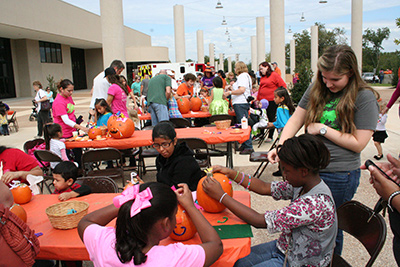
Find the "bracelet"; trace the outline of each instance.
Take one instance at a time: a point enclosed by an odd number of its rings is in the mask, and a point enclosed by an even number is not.
[[[242,171],[242,178],[240,182],[237,184],[241,185],[244,180],[245,176],[245,175]]]
[[[390,209],[393,211],[393,209],[391,205],[392,199],[396,196],[400,194],[400,191],[396,191],[392,193],[389,197],[387,202]]]
[[[219,201],[219,203],[222,203],[223,198],[227,195],[226,191],[221,197]]]
[[[234,179],[232,180],[236,182],[236,178],[238,177],[239,173],[239,171],[237,171],[237,173]]]
[[[251,175],[248,175],[249,177],[248,185],[247,185],[246,189],[249,190],[251,182]]]

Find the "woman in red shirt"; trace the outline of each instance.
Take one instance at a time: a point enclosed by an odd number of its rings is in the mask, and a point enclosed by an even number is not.
[[[282,87],[286,88],[286,84],[279,74],[273,71],[269,63],[267,62],[262,62],[259,66],[259,71],[261,76],[258,94],[257,100],[267,99],[269,103],[267,110],[267,116],[269,121],[271,122],[275,121],[276,112],[277,108],[277,104],[274,101],[274,92],[278,87]],[[274,130],[275,129],[271,129],[268,136],[267,141],[272,141]]]

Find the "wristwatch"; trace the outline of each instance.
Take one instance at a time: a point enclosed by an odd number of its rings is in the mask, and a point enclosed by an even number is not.
[[[325,125],[319,130],[319,134],[323,136],[327,133],[327,126]]]

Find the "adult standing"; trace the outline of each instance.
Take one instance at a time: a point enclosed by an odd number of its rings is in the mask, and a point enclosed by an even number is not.
[[[169,116],[167,102],[171,95],[171,78],[166,75],[166,70],[161,70],[160,73],[151,79],[148,86],[148,91],[147,100],[149,108],[148,108],[151,115],[152,123],[153,126],[157,125],[160,121],[169,120]]]
[[[248,119],[249,115],[250,104],[248,103],[247,98],[251,95],[252,81],[248,71],[247,65],[243,61],[238,61],[235,66],[235,72],[237,76],[237,81],[234,83],[232,91],[224,92],[224,97],[231,95],[232,103],[236,116],[237,123],[241,123],[241,119],[244,117]],[[251,135],[248,140],[243,143],[239,149],[241,154],[250,154],[254,151],[251,140]]]
[[[37,127],[38,131],[36,137],[41,137],[43,134],[43,126],[50,121],[49,110],[44,110],[42,107],[42,103],[45,101],[49,100],[46,95],[46,93],[42,88],[42,84],[38,81],[34,81],[33,83],[33,87],[36,92],[36,95],[34,99],[37,105],[36,109],[38,114],[37,121]]]
[[[136,75],[134,79],[134,81],[131,86],[132,91],[133,89],[133,94],[137,96],[140,96],[141,91],[141,87],[140,76]]]
[[[146,73],[144,76],[144,77],[141,82],[141,89],[140,87],[141,96],[145,96],[146,98],[148,90],[148,86],[150,79],[148,74]]]
[[[275,71],[280,77],[281,75],[281,71],[279,67],[278,66],[277,62],[273,62],[272,65],[274,69],[274,73]]]
[[[278,87],[282,87],[286,88],[286,84],[279,74],[273,71],[269,63],[267,62],[262,62],[259,66],[259,71],[261,75],[260,83],[258,93],[257,100],[262,101],[260,100],[265,99],[269,101],[269,106],[268,104],[267,112],[268,120],[271,122],[275,121],[277,105],[274,101],[274,92]],[[271,142],[273,138],[274,129],[270,129],[268,135],[267,142]]]
[[[384,114],[388,112],[388,111],[393,105],[396,102],[400,95],[400,78],[396,88],[391,97],[386,107],[382,112],[382,114]],[[400,105],[399,107],[399,118],[400,116]]]
[[[175,78],[175,72],[172,70],[167,70],[167,74],[171,79],[171,89],[174,94],[176,93],[178,88],[178,84]]]
[[[377,93],[361,79],[357,63],[357,59],[352,49],[346,45],[337,45],[327,49],[318,61],[317,79],[307,90],[300,101],[296,110],[282,131],[279,144],[292,137],[298,132],[303,125],[308,133],[315,135],[323,141],[330,151],[331,157],[330,164],[324,169],[320,171],[320,176],[329,187],[332,192],[336,207],[353,198],[359,184],[361,159],[359,155],[368,143],[376,127],[379,111],[377,100]],[[335,253],[340,255],[343,243],[343,233],[339,230],[336,242]],[[273,163],[277,161],[275,148],[268,153],[268,160]]]
[[[119,112],[123,114],[125,117],[129,118],[127,106],[127,98],[129,94],[127,87],[123,85],[119,76],[115,72],[113,68],[110,67],[105,70],[106,78],[111,85],[108,90],[107,94],[107,98],[106,100],[108,104],[112,109],[113,113],[115,114]]]

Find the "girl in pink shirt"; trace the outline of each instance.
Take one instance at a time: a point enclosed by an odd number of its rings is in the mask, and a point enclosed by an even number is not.
[[[186,184],[178,184],[179,188],[175,192],[166,185],[154,182],[130,186],[120,195],[114,198],[114,204],[88,214],[81,220],[78,226],[78,232],[86,247],[94,266],[132,266],[136,265],[145,266],[210,266],[219,258],[223,250],[221,240],[214,229],[197,209],[194,205],[191,192]],[[185,245],[181,243],[176,243],[160,247],[159,242],[169,236],[175,228],[178,201],[188,213],[196,227],[203,244],[197,245]],[[104,227],[117,216],[116,227]]]
[[[112,84],[109,88],[107,94],[108,94],[107,98],[107,102],[111,107],[114,114],[116,114],[118,111],[125,115],[128,119],[129,117],[127,107],[127,98],[129,94],[129,93],[126,87],[122,84],[118,75],[114,74],[110,74],[106,76],[106,77],[109,83]],[[105,72],[107,75],[107,68]]]

